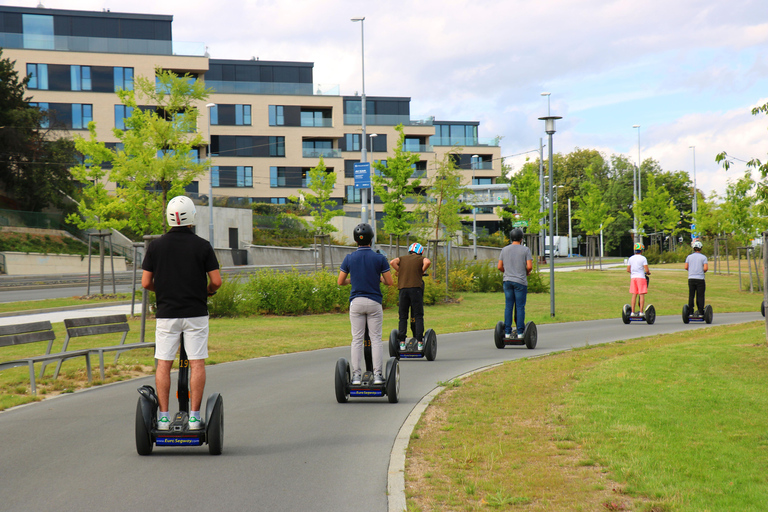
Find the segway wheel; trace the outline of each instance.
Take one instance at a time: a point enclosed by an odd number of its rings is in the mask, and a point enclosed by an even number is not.
[[[387,368],[386,391],[389,403],[397,403],[399,399],[400,379],[399,361],[395,358],[390,358],[387,363]]]
[[[647,324],[651,325],[654,324],[656,317],[655,307],[653,305],[649,305],[646,309],[645,312],[645,316]]]
[[[622,313],[622,320],[624,324],[630,324],[631,307],[628,303],[623,306]]]
[[[350,394],[350,373],[348,361],[342,357],[337,362],[335,370],[335,394],[338,403],[344,403],[348,402]]]
[[[143,456],[152,454],[154,444],[152,440],[151,433],[147,427],[142,406],[143,398],[140,397],[137,404],[135,423],[135,436],[137,453]]]
[[[209,398],[206,407],[206,413],[213,401],[212,410],[208,416],[206,427],[206,434],[209,450],[210,455],[221,455],[223,451],[224,431],[224,421],[223,398],[218,393],[214,393]]]
[[[433,361],[436,359],[437,349],[437,340],[435,331],[432,329],[428,329],[424,335],[425,345],[424,352],[425,356],[428,361]]]
[[[685,304],[682,309],[682,320],[684,324],[689,324],[690,320],[690,316],[689,305]]]
[[[765,301],[761,302],[761,313],[764,318],[765,316]]]
[[[498,349],[502,349],[505,347],[504,340],[504,322],[499,321],[495,327],[494,336],[495,345]]]
[[[400,359],[399,347],[398,334],[399,333],[397,329],[393,329],[390,334],[389,341],[389,353],[390,357],[394,357]]]
[[[533,321],[530,321],[526,324],[523,336],[525,344],[528,349],[534,349],[537,344],[537,327]]]
[[[713,310],[711,306],[712,305],[706,305],[704,311],[704,319],[706,323],[707,324],[711,324],[713,320]]]

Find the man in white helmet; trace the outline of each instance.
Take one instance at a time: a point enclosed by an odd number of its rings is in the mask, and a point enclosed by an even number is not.
[[[193,232],[196,210],[191,198],[178,196],[169,201],[166,213],[168,223],[171,228],[168,233],[150,243],[142,265],[142,287],[155,292],[157,301],[156,344],[155,356],[157,360],[156,383],[159,405],[158,430],[168,430],[170,426],[169,401],[171,368],[180,344],[180,334],[184,334],[185,347],[190,365],[190,392],[191,408],[188,427],[192,430],[202,429],[200,410],[205,384],[205,360],[208,356],[208,320],[207,297],[213,295],[222,283],[218,261],[210,243]]]
[[[696,238],[692,243],[693,253],[687,256],[684,267],[688,272],[688,281],[689,293],[688,304],[690,313],[694,311],[694,297],[696,303],[698,315],[703,315],[705,304],[705,274],[708,270],[708,259],[702,252],[702,242]]]

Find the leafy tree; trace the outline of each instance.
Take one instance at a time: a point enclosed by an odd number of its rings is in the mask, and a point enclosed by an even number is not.
[[[603,199],[603,191],[599,184],[594,179],[594,171],[590,168],[585,169],[586,179],[582,182],[580,190],[580,195],[576,197],[578,207],[572,216],[579,221],[579,225],[587,235],[595,235],[614,221],[615,217],[609,215],[610,207]]]
[[[331,198],[336,182],[336,176],[335,172],[328,172],[321,155],[318,165],[309,171],[307,183],[308,187],[314,194],[308,194],[300,189],[298,193],[303,194],[305,204],[309,206],[310,211],[313,218],[313,224],[316,232],[323,235],[338,231],[336,227],[331,224],[331,218],[338,216],[343,215],[343,211],[331,208],[337,205],[336,201]],[[298,201],[298,197],[291,197],[291,201]]]
[[[642,231],[647,225],[651,233],[666,231],[671,232],[677,229],[681,216],[668,191],[662,186],[660,187],[656,185],[655,177],[652,173],[648,173],[646,177],[647,181],[647,187],[643,199],[636,202],[635,207],[637,211],[638,221],[638,228]]]
[[[621,254],[631,254],[633,240],[631,233],[633,226],[633,215],[622,215],[621,212],[631,211],[633,200],[633,180],[634,164],[624,155],[612,155],[609,168],[609,180],[603,200],[610,206],[610,214],[616,220],[607,226],[603,231],[606,250],[611,251],[618,249]]]
[[[515,209],[513,201],[504,199],[505,206],[497,209],[497,213],[501,218],[510,220],[514,218],[513,210],[515,210],[521,215],[523,220],[527,220],[529,224],[527,232],[539,234],[541,227],[539,221],[546,216],[546,212],[540,212],[540,191],[538,162],[526,162],[520,171],[512,177],[509,189],[512,196],[517,196],[517,206]]]
[[[766,228],[766,221],[758,212],[757,182],[753,179],[749,169],[742,177],[736,180],[728,180],[725,196],[721,206],[723,213],[723,221],[722,226],[725,231],[732,234],[740,244],[745,244]]]
[[[125,121],[125,131],[115,128],[113,132],[123,146],[113,149],[97,140],[95,123],[89,123],[89,138],[75,137],[76,148],[86,157],[84,163],[71,169],[73,176],[84,185],[79,211],[81,215],[71,215],[68,219],[82,229],[127,228],[138,234],[156,233],[167,230],[164,214],[168,199],[183,194],[186,186],[207,171],[207,166],[197,160],[197,149],[204,144],[203,136],[195,130],[200,112],[196,105],[206,100],[209,92],[202,83],[187,75],[179,76],[170,71],[157,69],[156,80],[137,76],[134,81],[134,90],[121,90],[117,93],[122,103],[131,114]],[[108,190],[106,182],[115,183],[114,192]],[[147,104],[154,106],[149,108],[139,106]]]
[[[66,138],[55,138],[48,130],[41,128],[48,115],[30,104],[30,98],[24,97],[29,77],[21,79],[14,67],[15,62],[5,58],[0,58],[0,184],[22,210],[38,212],[50,205],[62,208],[67,208],[67,196],[73,195],[76,188],[68,169],[75,161],[75,150],[73,142]]]
[[[462,204],[459,200],[463,192],[464,188],[461,183],[462,174],[456,164],[457,149],[452,149],[446,153],[441,161],[435,160],[435,174],[427,180],[427,197],[419,196],[420,202],[417,210],[424,220],[428,232],[433,233],[435,239],[439,238],[439,231],[442,224],[449,236],[461,229],[461,219],[459,214]]]
[[[380,197],[384,204],[383,210],[385,214],[383,221],[384,230],[398,237],[410,231],[416,219],[416,213],[407,211],[405,202],[407,198],[416,197],[415,191],[422,185],[419,179],[411,180],[415,164],[420,160],[420,155],[403,150],[405,139],[403,125],[399,125],[395,128],[399,134],[399,138],[394,150],[394,156],[387,159],[386,166],[379,161],[372,165],[378,172],[372,176],[375,193]]]

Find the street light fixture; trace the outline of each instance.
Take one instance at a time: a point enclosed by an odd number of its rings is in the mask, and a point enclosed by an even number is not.
[[[548,110],[547,116],[550,116],[550,99],[551,93],[549,92],[543,92],[542,91],[541,96],[547,96]]]
[[[556,132],[555,125],[555,121],[563,118],[560,116],[553,116],[549,115],[538,119],[545,121],[545,131],[548,135],[549,171],[549,223],[550,245],[550,303],[551,309],[550,313],[551,317],[555,317],[554,260],[554,245],[552,200],[553,202],[553,152],[552,135]],[[549,96],[549,93],[541,93],[545,95]]]
[[[361,163],[367,162],[366,145],[366,104],[365,87],[364,58],[364,23],[365,17],[350,18],[352,22],[361,22],[361,46],[362,64],[361,68],[362,84],[361,111],[362,121],[361,119],[362,134]],[[368,190],[364,188],[361,191],[361,223],[368,223],[368,212],[367,208],[368,198]]]
[[[636,210],[636,204],[641,196],[639,196],[640,182],[639,175],[641,162],[640,159],[640,151],[639,132],[640,125],[633,125],[633,128],[637,128],[638,138],[638,163],[633,173],[633,220],[634,242],[638,242],[638,220]]]
[[[473,249],[474,259],[477,260],[477,242],[476,219],[476,211],[477,209],[476,204],[473,204]],[[480,156],[476,154],[471,156],[472,178],[472,185],[475,185],[475,176],[476,160]],[[473,190],[473,197],[477,193]],[[476,203],[476,200],[473,202]]]
[[[375,198],[374,189],[373,177],[374,171],[372,167],[371,171],[370,182],[370,209],[372,222],[372,226],[374,233],[374,239],[376,238],[376,234],[377,228],[375,220],[375,206],[374,202]],[[370,147],[370,153],[373,154],[373,138],[378,136],[378,134],[374,133],[369,135]],[[373,160],[373,157],[370,158]]]
[[[695,146],[688,147],[693,150],[693,200],[692,208],[693,214],[694,219],[693,220],[694,230],[696,224],[697,202],[697,188],[696,179],[695,156]],[[692,231],[692,237],[695,235]]]
[[[212,247],[214,247],[214,232],[213,209],[213,176],[212,171],[211,148],[211,109],[217,105],[214,103],[209,103],[205,105],[208,109],[208,149],[207,153],[208,157],[209,177],[209,241]]]

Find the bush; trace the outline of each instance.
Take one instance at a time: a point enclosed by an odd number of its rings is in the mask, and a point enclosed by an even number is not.
[[[219,289],[216,294],[208,299],[208,306],[209,316],[213,318],[229,317],[234,318],[242,315],[243,299],[238,284],[229,278],[223,278],[222,286]]]
[[[437,281],[430,277],[425,277],[424,282],[425,288],[423,297],[424,305],[435,305],[444,302],[448,296],[445,286],[445,283]]]

